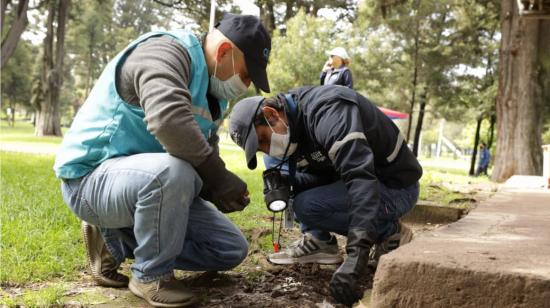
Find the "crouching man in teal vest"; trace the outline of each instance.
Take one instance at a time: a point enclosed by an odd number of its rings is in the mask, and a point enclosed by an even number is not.
[[[54,170],[62,182],[63,199],[75,214],[83,220],[83,232],[92,276],[99,285],[111,287],[129,287],[133,293],[155,306],[170,307],[192,304],[195,298],[173,274],[173,270],[208,271],[228,270],[240,264],[247,255],[248,245],[244,235],[222,213],[244,210],[249,202],[246,184],[227,169],[219,155],[217,131],[227,108],[227,100],[241,96],[252,82],[263,91],[269,92],[266,70],[271,44],[270,36],[256,17],[226,14],[220,23],[200,41],[191,32],[184,30],[147,33],[131,43],[108,64],[72,124],[57,155]],[[131,280],[117,271],[124,258],[134,258]]]

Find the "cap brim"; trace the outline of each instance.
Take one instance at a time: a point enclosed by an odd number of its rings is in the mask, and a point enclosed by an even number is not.
[[[258,143],[257,136],[254,125],[252,125],[246,141],[245,142],[245,155],[247,163],[248,168],[252,170],[256,168],[257,164],[256,153],[258,149]]]
[[[271,92],[270,91],[269,83],[268,81],[266,69],[262,68],[261,64],[255,61],[248,59],[245,56],[245,60],[249,76],[256,87],[267,93]]]

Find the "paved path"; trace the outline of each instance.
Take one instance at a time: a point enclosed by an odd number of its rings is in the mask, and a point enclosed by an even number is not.
[[[429,233],[423,234],[398,250],[383,257],[376,274],[372,294],[371,307],[550,307],[550,190],[520,188],[522,189],[503,189],[490,199],[482,203],[466,217],[457,222]]]
[[[0,145],[0,151],[17,152],[23,153],[38,154],[42,154],[55,155],[59,146],[58,144],[50,143],[41,143],[19,142],[2,142]]]

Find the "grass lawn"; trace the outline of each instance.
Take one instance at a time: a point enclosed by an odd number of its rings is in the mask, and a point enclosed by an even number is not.
[[[52,171],[53,157],[47,156],[0,152],[0,158],[2,163],[1,174],[1,184],[2,190],[0,210],[1,232],[1,257],[0,284],[22,284],[45,280],[55,277],[62,277],[66,279],[73,279],[77,273],[77,269],[82,266],[84,251],[79,241],[79,226],[77,218],[64,204],[61,198],[59,184]]]
[[[52,168],[54,160],[54,155],[43,155],[0,152],[1,169],[0,240],[0,287],[25,286],[35,282],[52,281],[60,282],[78,280],[78,275],[85,265],[85,254],[81,239],[79,221],[62,201],[59,181],[55,178]],[[255,228],[271,228],[270,215],[263,202],[261,168],[250,172],[244,164],[244,153],[223,136],[220,146],[222,155],[229,169],[236,173],[248,183],[252,203],[242,212],[229,214],[230,219],[249,235],[246,231]],[[436,201],[444,204],[460,195],[435,185],[444,182],[467,183],[487,181],[486,178],[468,178],[465,169],[455,168],[426,167],[421,183],[421,199]],[[1,126],[2,132],[0,140],[5,143],[15,142],[34,143],[36,138],[40,142],[59,144],[60,138],[40,138],[32,136],[32,126],[18,123],[15,129]],[[55,285],[38,292],[31,292],[23,302],[26,306],[55,304],[63,292],[62,287]],[[260,248],[265,251],[271,250],[269,234],[260,240]],[[0,306],[12,304],[11,299],[0,290]]]
[[[14,127],[9,127],[6,121],[0,121],[0,142],[6,143],[7,142],[30,143],[36,143],[59,144],[63,138],[59,137],[50,136],[40,137],[34,136],[34,128],[32,124],[28,122],[16,122]],[[63,128],[62,131],[65,132],[67,128]]]

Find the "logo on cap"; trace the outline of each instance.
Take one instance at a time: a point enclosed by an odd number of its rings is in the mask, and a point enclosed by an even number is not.
[[[230,133],[230,135],[233,141],[238,144],[240,145],[241,134],[239,132],[235,131],[234,131]]]
[[[269,57],[270,51],[268,48],[264,48],[263,53],[263,55],[266,60],[267,61]]]

